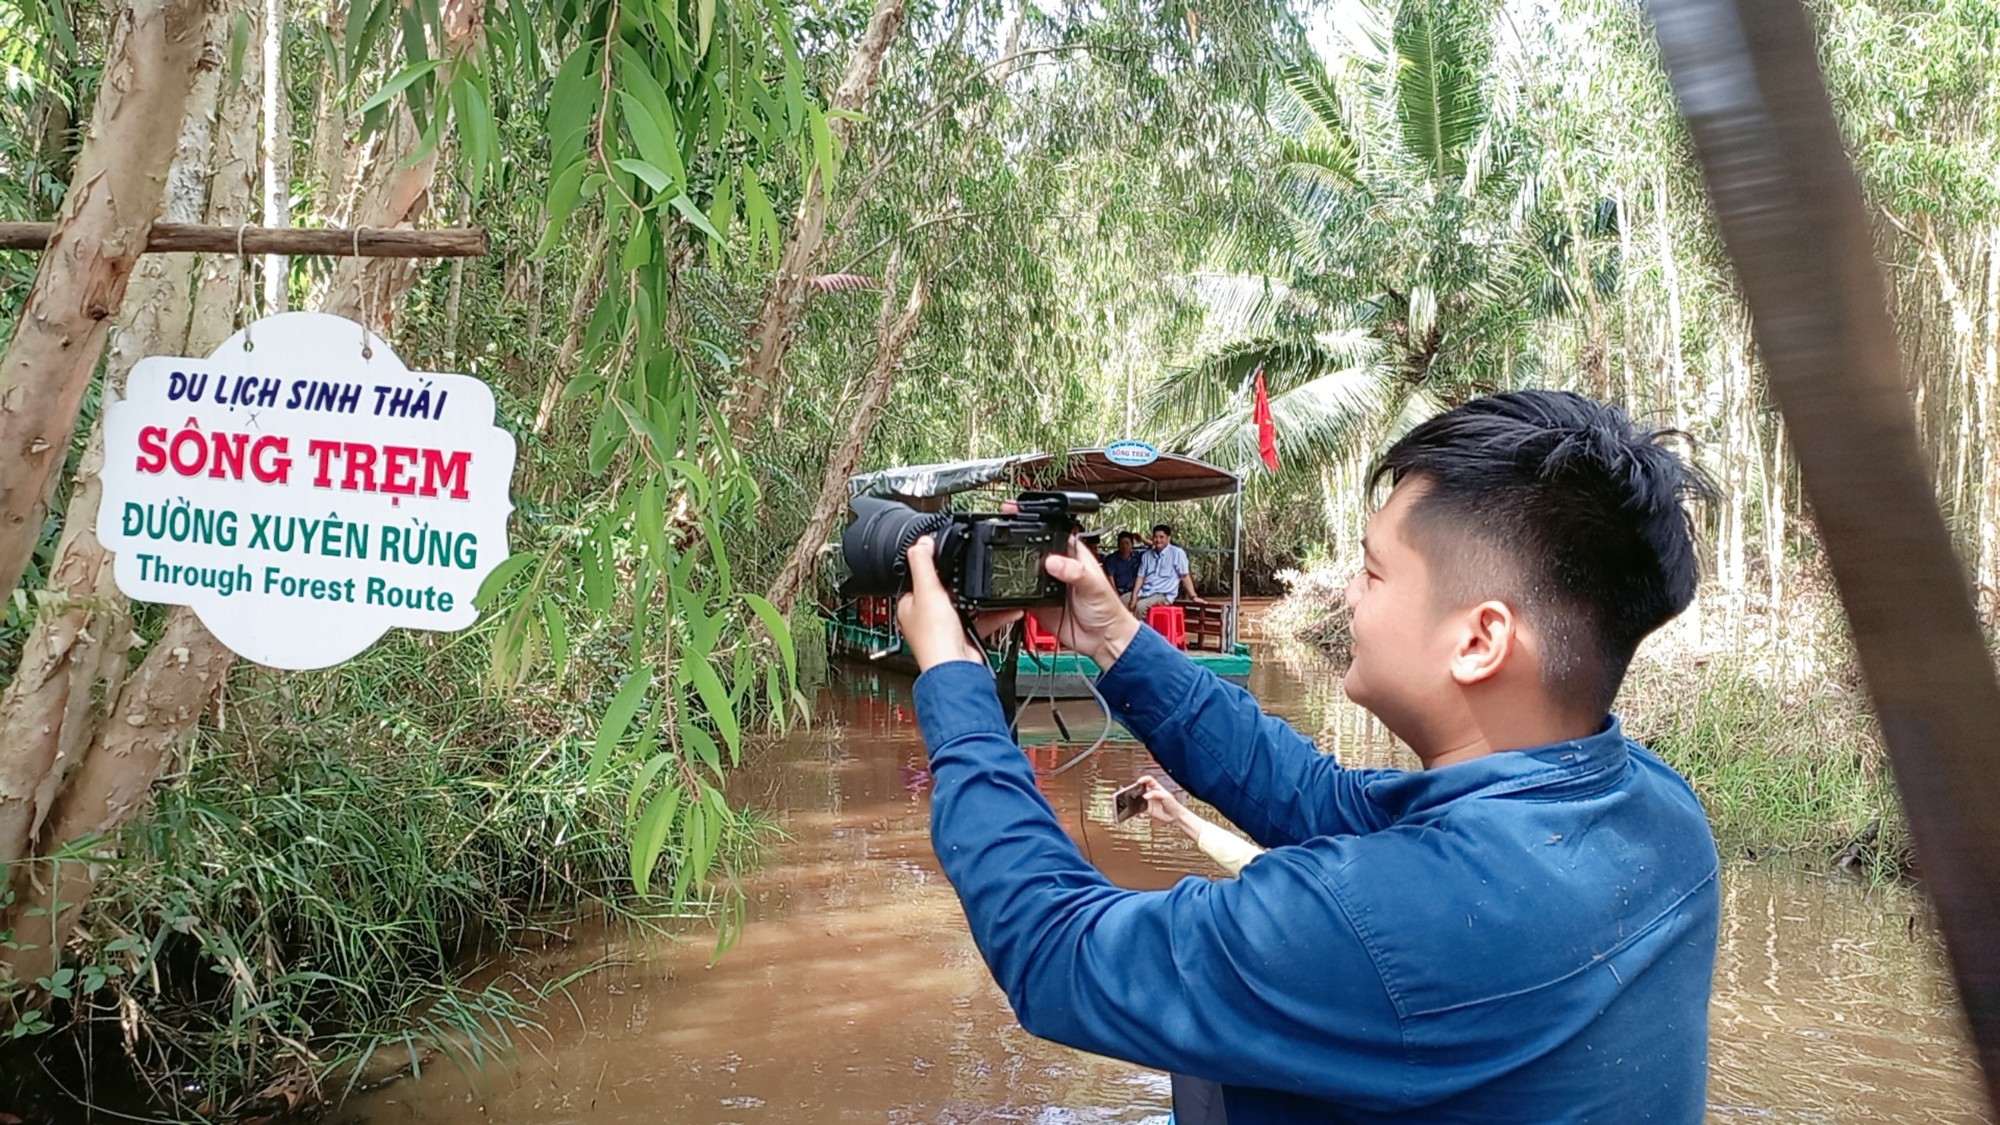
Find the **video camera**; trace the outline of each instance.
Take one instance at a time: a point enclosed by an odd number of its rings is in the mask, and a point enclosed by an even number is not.
[[[849,576],[840,588],[844,597],[895,596],[909,589],[908,547],[925,534],[935,537],[937,573],[965,612],[1062,604],[1067,593],[1064,584],[1047,574],[1042,563],[1049,553],[1066,553],[1075,516],[1097,512],[1101,504],[1095,493],[1030,491],[1021,493],[1013,513],[923,513],[898,501],[859,495],[849,502],[855,516],[842,537],[842,554]]]

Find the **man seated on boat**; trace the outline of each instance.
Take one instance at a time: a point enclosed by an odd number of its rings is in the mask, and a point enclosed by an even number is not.
[[[934,774],[932,840],[981,952],[1027,1031],[1050,1040],[1206,1081],[1233,1122],[1698,1122],[1703,1115],[1708,1002],[1719,918],[1717,851],[1699,802],[1681,777],[1625,735],[1609,709],[1637,644],[1691,602],[1698,573],[1685,499],[1707,487],[1683,460],[1617,410],[1564,392],[1516,392],[1472,401],[1415,427],[1385,454],[1372,479],[1393,486],[1367,523],[1363,567],[1348,587],[1354,645],[1345,690],[1415,751],[1423,770],[1348,769],[1136,621],[1089,555],[1051,556],[1046,569],[1069,586],[1068,605],[1042,619],[1105,670],[1097,684],[1109,706],[1174,779],[1268,849],[1232,880],[1185,879],[1168,891],[1116,888],[1078,853],[1011,738],[988,668],[937,578],[927,541],[909,551],[912,591],[900,603],[903,634],[922,669],[914,699]]]
[[[1128,597],[1133,611],[1141,621],[1153,606],[1175,604],[1184,593],[1189,604],[1198,605],[1208,604],[1196,592],[1187,555],[1184,549],[1173,543],[1171,526],[1163,523],[1154,526],[1151,531],[1151,547],[1140,555],[1137,580]]]
[[[1102,556],[1101,562],[1116,591],[1122,596],[1128,596],[1137,582],[1143,554],[1138,550],[1139,536],[1134,532],[1122,531],[1117,534],[1117,549],[1114,553]]]

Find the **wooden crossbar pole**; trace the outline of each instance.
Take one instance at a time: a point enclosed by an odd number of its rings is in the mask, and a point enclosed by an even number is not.
[[[405,258],[481,257],[490,253],[490,241],[484,228],[447,228],[434,230],[235,227],[169,223],[154,223],[144,252],[196,252],[223,254],[307,256]],[[0,249],[44,251],[54,230],[54,223],[34,222],[0,222]]]

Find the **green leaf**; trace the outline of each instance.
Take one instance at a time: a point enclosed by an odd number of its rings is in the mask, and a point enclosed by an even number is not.
[[[776,265],[782,232],[778,224],[778,213],[770,205],[770,196],[764,195],[764,186],[748,166],[744,166],[744,220],[750,224],[750,260],[756,262],[760,242],[770,250],[770,262]]]
[[[807,107],[803,89],[803,79],[800,67],[795,60],[788,59],[782,78],[784,105],[784,110],[790,132],[797,133],[805,122]]]
[[[360,106],[357,112],[365,114],[377,108],[385,106],[399,94],[410,88],[415,83],[443,65],[445,60],[433,57],[404,68],[389,80],[384,87]]]
[[[828,195],[832,194],[838,170],[839,153],[824,116],[813,112],[809,115],[814,156],[821,178],[821,190]]]
[[[629,819],[636,815],[639,802],[651,790],[652,784],[662,770],[678,759],[673,751],[660,751],[649,756],[642,765],[626,796],[626,815]]]
[[[644,702],[652,677],[650,668],[640,667],[628,673],[615,697],[607,709],[595,740],[589,763],[588,776],[593,782],[601,778],[611,759],[612,752],[624,736],[639,708]]]
[[[674,556],[665,535],[663,503],[664,491],[656,480],[645,489],[635,507],[634,522],[646,547],[648,558],[657,566],[666,566]]]
[[[733,755],[738,752],[740,745],[740,727],[730,703],[729,695],[706,658],[690,654],[681,664],[703,702],[709,717]]]
[[[494,598],[524,569],[539,556],[535,552],[521,551],[514,553],[492,570],[482,582],[473,602],[482,612],[489,609]]]
[[[567,383],[559,401],[566,403],[588,396],[603,388],[605,381],[602,376],[594,373],[581,373]]]
[[[670,201],[670,205],[679,212],[692,224],[718,243],[722,241],[722,235],[688,195],[684,193],[674,196]]]
[[[635,224],[629,233],[621,257],[621,269],[628,273],[635,272],[653,260],[654,232],[652,224],[642,221]]]
[[[716,183],[708,214],[711,228],[717,232],[714,249],[718,254],[726,252],[729,231],[733,223],[736,208],[733,191],[734,179],[725,175]]]
[[[631,868],[635,893],[645,894],[680,806],[682,793],[670,783],[653,796],[633,835]]]
[[[726,548],[722,539],[720,525],[722,514],[718,512],[712,518],[702,519],[701,524],[710,547],[711,558],[720,588],[726,591],[734,586],[733,577]]]
[[[485,175],[494,161],[494,131],[489,109],[471,73],[462,71],[454,76],[446,95],[459,127],[457,133],[465,158],[467,191],[476,200],[480,198]]]
[[[546,254],[557,245],[564,228],[579,199],[579,189],[584,176],[589,170],[588,163],[580,159],[557,174],[552,180],[546,205],[548,218],[542,238],[531,255],[539,257]]]
[[[543,599],[542,609],[550,651],[554,679],[560,683],[569,655],[569,642],[566,620],[554,597]]]
[[[644,441],[649,458],[657,463],[664,463],[669,469],[682,463],[678,461],[669,461],[666,456],[671,449],[664,434],[657,429],[651,420],[621,398],[614,401],[632,433]]]
[[[244,58],[252,28],[250,18],[247,12],[239,12],[232,21],[228,46],[230,83],[242,82]]]
[[[797,666],[796,649],[789,624],[774,604],[761,596],[747,591],[740,595],[754,612],[778,648],[782,657],[788,681],[795,682],[797,678]]]
[[[694,486],[696,497],[695,502],[696,506],[705,509],[709,508],[713,490],[710,478],[699,466],[689,460],[677,458],[666,462],[664,467],[679,474]]]
[[[604,406],[593,425],[589,438],[588,472],[593,476],[601,475],[622,447],[629,431],[615,405],[615,399]]]
[[[688,803],[682,819],[683,835],[687,850],[687,856],[676,871],[671,893],[672,901],[678,904],[684,901],[686,893],[696,871],[694,857],[698,854],[712,855],[712,846],[704,844],[704,838],[709,832],[708,818],[702,802],[698,799]]]
[[[624,124],[636,144],[643,166],[658,170],[677,191],[684,186],[685,176],[677,150],[663,133],[659,122],[633,94],[621,91],[619,96]],[[652,179],[635,167],[630,170],[663,195],[667,190],[665,186],[654,183]]]
[[[582,159],[592,121],[599,108],[598,92],[588,73],[588,64],[596,56],[597,45],[587,43],[573,51],[560,68],[551,89],[547,124],[551,147],[551,167],[562,168]]]
[[[698,58],[706,55],[710,46],[716,13],[716,0],[697,0],[697,40],[695,46],[695,53]]]
[[[613,568],[610,561],[608,544],[599,543],[594,540],[586,545],[582,558],[583,570],[582,583],[587,607],[595,614],[601,615],[609,613],[614,603],[614,593]]]
[[[655,192],[663,194],[674,181],[665,171],[644,160],[629,158],[620,158],[612,162],[613,166],[634,175]]]
[[[689,749],[708,766],[716,777],[720,779],[722,769],[719,750],[712,736],[698,725],[684,719],[680,725],[682,744]]]

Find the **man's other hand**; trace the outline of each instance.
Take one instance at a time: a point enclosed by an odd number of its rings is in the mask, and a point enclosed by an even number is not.
[[[900,598],[897,606],[899,630],[922,672],[938,664],[962,660],[985,663],[986,653],[973,643],[951,594],[945,589],[936,571],[934,539],[926,534],[915,541],[906,552],[912,589]],[[975,624],[981,635],[989,636],[1017,621],[1020,611],[981,614]]]
[[[1061,607],[1043,607],[1033,610],[1039,622],[1069,648],[1091,658],[1102,669],[1107,669],[1119,658],[1138,630],[1138,620],[1127,608],[1104,570],[1086,544],[1072,537],[1069,555],[1049,554],[1044,565],[1049,574],[1068,585],[1067,604]]]

